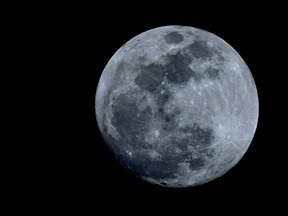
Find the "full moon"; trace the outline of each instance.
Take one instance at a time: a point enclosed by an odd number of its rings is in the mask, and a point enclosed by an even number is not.
[[[259,109],[257,90],[250,70],[238,53],[226,42],[217,36],[207,31],[187,26],[163,26],[146,31],[134,37],[121,47],[110,59],[101,75],[97,88],[95,106],[98,126],[105,141],[121,164],[144,181],[168,187],[190,187],[206,183],[223,175],[240,161],[247,150],[253,138],[257,125]]]

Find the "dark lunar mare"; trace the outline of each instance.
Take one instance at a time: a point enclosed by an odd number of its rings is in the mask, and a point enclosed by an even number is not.
[[[192,44],[188,46],[188,48],[193,57],[195,57],[197,59],[204,59],[212,57],[215,53],[211,48],[209,48],[205,41],[198,39],[192,43]]]
[[[184,39],[183,35],[180,35],[182,34],[176,31],[172,31],[174,32],[171,32],[164,36],[165,42],[168,44],[177,44],[183,41]]]
[[[140,72],[135,79],[135,83],[142,89],[151,92],[155,92],[166,76],[167,81],[172,84],[184,84],[188,82],[190,78],[194,78],[195,81],[200,81],[206,78],[214,80],[219,77],[220,71],[215,68],[209,67],[202,73],[196,72],[188,66],[193,62],[193,58],[198,59],[203,59],[210,58],[215,55],[218,58],[224,57],[215,49],[209,48],[207,44],[203,41],[198,39],[191,44],[186,47],[183,52],[180,51],[175,54],[170,54],[163,56],[166,63],[164,64],[160,64],[152,63],[148,65],[142,65],[140,64],[139,68]]]
[[[147,133],[148,129],[147,127],[151,120],[152,114],[151,108],[148,106],[141,112],[133,99],[133,94],[129,92],[119,95],[112,104],[112,108],[113,116],[111,121],[112,125],[116,128],[120,136],[124,138],[126,142],[131,143],[133,142],[134,147],[141,146],[145,133]]]
[[[201,148],[208,147],[211,143],[214,137],[213,133],[213,129],[209,128],[200,128],[200,127],[197,123],[193,123],[193,125],[191,126],[187,126],[179,129],[190,138],[189,141],[189,145],[194,146],[200,145],[198,146]]]
[[[193,127],[186,127],[183,132],[183,137],[187,137],[185,138],[179,139],[179,136],[175,136],[170,139],[165,145],[160,148],[146,147],[143,145],[138,148],[134,148],[133,153],[133,160],[126,156],[124,162],[129,169],[141,176],[145,178],[152,178],[158,181],[161,181],[173,178],[179,173],[179,165],[184,162],[189,164],[189,168],[194,171],[199,170],[206,164],[206,158],[212,157],[210,156],[215,154],[212,149],[208,148],[211,143],[213,138],[213,134],[211,129],[202,129],[194,125]],[[196,149],[197,149],[196,145],[199,145],[202,149],[198,152],[201,154],[194,156],[188,151],[188,147],[190,146]],[[150,150],[156,151],[162,157],[156,158],[151,158],[146,152]],[[175,152],[177,148],[181,150],[180,154]]]
[[[158,181],[176,177],[179,168],[179,164],[183,162],[188,162],[191,169],[196,170],[200,169],[205,164],[204,155],[212,152],[208,148],[202,150],[202,157],[192,157],[188,150],[188,145],[196,149],[198,144],[201,148],[208,147],[212,141],[213,137],[213,131],[208,128],[201,129],[197,123],[190,127],[179,128],[183,136],[172,136],[170,140],[163,146],[159,149],[146,145],[144,140],[147,135],[149,124],[153,117],[157,115],[165,122],[163,129],[172,134],[178,127],[175,121],[175,117],[181,113],[177,107],[173,112],[168,114],[163,111],[158,111],[153,115],[149,106],[141,112],[138,107],[131,98],[133,98],[133,94],[128,92],[119,95],[113,103],[112,107],[113,113],[112,124],[117,130],[120,136],[118,143],[121,143],[122,147],[112,146],[115,150],[119,159],[127,167],[140,176],[147,178],[152,178]],[[151,158],[146,152],[150,150],[156,151],[161,156],[158,158]],[[128,156],[125,150],[131,151],[133,155],[133,159]],[[181,149],[181,153],[176,153],[177,148]],[[107,139],[112,139],[109,135]],[[179,137],[184,137],[180,139]]]
[[[163,66],[163,70],[165,74],[168,81],[168,82],[176,84],[180,84],[185,83],[189,81],[190,77],[193,77],[197,74],[193,70],[189,68],[189,64],[191,63],[191,59],[189,56],[181,54],[180,52],[179,52],[174,55],[169,55],[166,57],[168,61],[168,63]]]
[[[149,106],[141,112],[133,99],[133,93],[129,92],[120,95],[116,98],[114,98],[112,107],[113,117],[111,121],[112,125],[116,128],[120,136],[118,143],[122,144],[121,148],[112,146],[120,161],[128,168],[139,175],[145,178],[152,178],[158,181],[176,177],[179,168],[179,164],[185,162],[190,164],[189,167],[193,170],[198,170],[206,164],[205,156],[209,158],[213,154],[212,150],[208,148],[212,141],[213,137],[213,130],[209,128],[201,128],[196,123],[189,127],[180,128],[180,131],[183,135],[181,139],[177,136],[172,136],[167,144],[161,149],[154,149],[145,145],[144,141],[148,130],[149,124],[153,117],[158,117],[164,121],[163,131],[173,134],[174,130],[179,130],[177,125],[176,118],[181,113],[178,108],[168,114],[164,110],[164,106],[171,98],[171,94],[167,87],[160,85],[166,76],[167,81],[173,84],[185,84],[191,77],[198,81],[206,76],[212,79],[219,77],[219,70],[212,68],[207,68],[203,74],[199,74],[188,67],[192,60],[189,54],[191,51],[195,58],[205,58],[210,57],[214,54],[209,50],[205,50],[204,45],[201,41],[197,41],[187,47],[190,51],[185,54],[178,52],[173,55],[167,55],[165,58],[167,63],[163,65],[152,63],[148,65],[142,65],[138,66],[139,73],[134,80],[141,90],[145,90],[154,95],[157,104],[159,108],[153,115]],[[192,157],[188,151],[188,145],[195,149],[201,148],[201,155]],[[159,158],[152,158],[146,153],[149,149],[157,151],[162,156]],[[170,33],[166,39],[174,42],[179,39],[177,33]],[[118,75],[123,71],[127,63],[121,62],[116,70]],[[133,159],[129,159],[125,150],[133,152]],[[117,143],[112,141],[112,137],[107,134],[110,143]],[[176,148],[180,149],[181,153],[175,154]],[[105,133],[107,130],[107,124],[103,124]],[[106,115],[104,115],[104,122],[106,119]]]
[[[161,66],[153,63],[147,66],[144,66],[140,67],[140,72],[135,79],[135,83],[142,89],[151,92],[155,91],[157,87],[161,84],[164,78],[164,72]]]

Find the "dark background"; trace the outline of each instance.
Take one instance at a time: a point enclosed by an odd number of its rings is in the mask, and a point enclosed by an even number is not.
[[[281,112],[283,100],[278,100],[279,95],[285,91],[281,82],[284,71],[280,69],[279,63],[283,57],[278,50],[282,48],[283,27],[284,19],[279,6],[264,4],[258,6],[233,4],[220,6],[208,3],[203,5],[176,3],[157,8],[156,5],[142,2],[124,5],[116,5],[110,1],[109,5],[93,5],[75,4],[44,6],[31,14],[27,13],[28,18],[26,31],[34,32],[28,36],[35,46],[35,57],[42,72],[39,84],[45,86],[49,101],[43,105],[48,111],[40,110],[48,119],[40,119],[48,124],[49,129],[47,134],[39,140],[39,161],[44,161],[43,164],[36,161],[37,168],[33,175],[38,177],[31,180],[33,185],[37,185],[35,197],[44,197],[50,207],[58,206],[69,209],[84,209],[95,213],[99,209],[131,212],[137,214],[143,210],[157,209],[166,213],[172,209],[205,213],[209,211],[216,213],[227,212],[237,212],[241,210],[273,208],[279,209],[284,191],[283,167],[285,157],[280,156],[284,149],[284,143],[278,134],[282,134],[281,118],[275,117]],[[165,25],[186,25],[210,31],[228,42],[242,57],[250,69],[255,80],[259,96],[260,112],[258,127],[250,147],[240,162],[223,176],[204,185],[183,189],[172,189],[160,187],[143,182],[121,167],[104,142],[97,126],[94,107],[97,84],[104,67],[115,52],[128,40],[146,30]]]

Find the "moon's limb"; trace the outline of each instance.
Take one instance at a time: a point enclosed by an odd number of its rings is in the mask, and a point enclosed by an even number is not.
[[[234,166],[241,158],[249,147],[257,126],[258,114],[258,98],[255,84],[248,67],[236,51],[222,39],[208,32],[196,28],[180,26],[167,26],[150,30],[139,35],[130,40],[115,53],[106,66],[101,76],[96,93],[96,115],[99,128],[107,143],[122,163],[146,181],[171,187],[182,187],[198,185],[212,180],[222,175]]]

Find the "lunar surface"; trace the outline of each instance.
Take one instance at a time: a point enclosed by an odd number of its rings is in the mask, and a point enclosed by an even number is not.
[[[145,181],[167,187],[189,187],[203,184],[223,175],[235,165],[242,157],[248,148],[253,138],[257,126],[258,116],[258,97],[256,87],[251,72],[239,54],[227,43],[216,35],[196,28],[185,26],[164,26],[144,32],[134,37],[120,48],[112,57],[107,64],[99,80],[96,93],[96,115],[98,126],[107,144],[121,163],[131,171]]]

